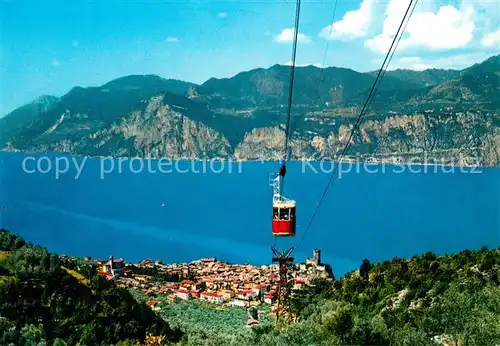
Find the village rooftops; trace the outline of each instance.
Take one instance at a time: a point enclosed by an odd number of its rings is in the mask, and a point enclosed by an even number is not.
[[[202,292],[201,294],[202,296],[215,297],[222,297],[222,295],[216,293],[210,292]]]

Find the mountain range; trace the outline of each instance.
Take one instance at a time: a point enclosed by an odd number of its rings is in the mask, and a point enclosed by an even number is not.
[[[201,85],[149,75],[126,76],[97,87],[75,87],[62,97],[42,96],[0,119],[0,147],[7,151],[55,152],[94,156],[161,158],[192,158],[201,159],[220,158],[244,160],[274,160],[283,157],[284,135],[290,74],[290,66],[275,65],[266,69],[261,68],[240,73],[230,78],[212,78]],[[423,71],[401,70],[387,71],[353,140],[349,155],[358,159],[388,162],[423,162],[423,155],[442,164],[496,166],[500,164],[500,54],[462,70],[427,69]],[[343,68],[296,67],[292,115],[292,159],[311,159],[338,158],[378,72],[362,73]]]

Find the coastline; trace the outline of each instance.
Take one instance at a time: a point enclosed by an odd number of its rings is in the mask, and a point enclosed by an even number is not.
[[[367,154],[363,156],[348,156],[344,157],[341,163],[346,164],[381,165],[406,166],[425,166],[448,167],[475,168],[500,168],[500,161],[494,165],[476,164],[470,163],[471,158],[463,157],[457,163],[441,162],[431,162],[410,159],[428,155],[430,153],[420,152],[385,154],[371,155]],[[268,158],[262,159],[243,159],[234,157],[213,157],[209,158],[191,157],[151,157],[127,156],[82,155],[69,152],[45,152],[13,150],[7,150],[4,147],[0,152],[7,153],[17,153],[27,155],[40,155],[45,154],[50,156],[65,155],[85,159],[90,159],[122,160],[125,161],[133,160],[156,161],[166,160],[169,161],[185,161],[202,162],[211,161],[216,162],[255,163],[278,162],[281,160]],[[294,158],[287,162],[297,162],[301,163],[305,162],[316,163],[323,162],[340,163],[335,157],[334,159],[323,157],[318,158],[308,157],[298,159]],[[448,150],[443,150],[438,152],[434,151],[431,153],[437,153],[441,154],[449,151],[453,151],[453,148]],[[402,160],[403,156],[409,156],[410,160]],[[438,161],[431,156],[429,161]],[[379,158],[377,157],[387,157],[387,159]]]

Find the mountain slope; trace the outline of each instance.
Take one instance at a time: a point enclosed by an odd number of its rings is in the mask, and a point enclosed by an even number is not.
[[[163,335],[170,342],[178,342],[182,335],[177,329],[173,329],[145,305],[137,303],[126,289],[120,288],[102,276],[98,275],[98,268],[92,264],[79,260],[60,257],[37,245],[28,244],[22,239],[0,228],[0,250],[7,253],[6,259],[0,259],[0,345],[66,345],[104,345],[115,345],[122,341],[126,341],[130,344],[143,343],[148,334]]]
[[[44,134],[55,133],[60,137],[73,134],[77,132],[81,135],[86,135],[93,129],[98,129],[103,126],[108,126],[139,106],[141,102],[159,94],[170,92],[176,92],[182,95],[192,85],[188,83],[163,79],[157,76],[129,76],[115,80],[100,87],[75,87],[59,99],[51,97],[48,102],[46,98],[22,107],[1,119],[0,124],[2,131],[0,141],[0,146],[5,146],[7,139],[11,142],[13,146],[17,146],[21,143],[29,145],[35,142],[45,143]],[[63,127],[65,131],[55,131],[54,125],[65,120],[65,125],[71,122],[74,128]],[[54,140],[53,135],[46,140]]]
[[[385,75],[409,84],[411,87],[418,88],[423,88],[439,84],[448,80],[459,78],[463,73],[462,71],[452,70],[433,69],[429,69],[422,71],[416,71],[405,69],[398,69],[387,71]],[[375,76],[378,74],[378,71],[374,71],[369,73],[370,75]]]
[[[282,65],[275,65],[267,69],[258,69],[240,73],[231,78],[217,79],[213,78],[196,88],[197,97],[204,101],[208,101],[213,108],[250,107],[271,107],[287,103],[290,77],[290,67]],[[350,69],[332,67],[321,69],[314,66],[297,67],[294,79],[294,103],[300,105],[315,106],[322,105],[327,102],[335,105],[340,104],[361,93],[369,90],[375,78],[369,75],[357,72]],[[400,81],[389,76],[381,87],[382,90],[395,90],[401,88],[408,89],[408,83]]]
[[[29,103],[18,108],[4,117],[0,119],[0,147],[5,146],[5,141],[1,140],[6,137],[13,138],[20,135],[22,136],[25,131],[30,128],[37,127],[37,124],[40,120],[40,116],[48,111],[55,104],[59,101],[59,98],[51,95],[44,95]]]
[[[275,65],[268,69],[258,69],[241,73],[231,78],[211,79],[200,85],[165,79],[153,75],[123,77],[98,87],[76,87],[60,98],[45,97],[18,109],[0,120],[0,147],[6,150],[43,152],[50,151],[95,156],[194,158],[280,159],[284,139],[283,126],[286,118],[289,66]],[[397,72],[385,77],[353,140],[350,155],[387,162],[406,162],[411,159],[419,161],[426,155],[437,163],[466,165],[472,161],[480,165],[491,166],[500,164],[500,72],[499,55],[461,71],[434,70]],[[374,79],[371,75],[347,69],[307,67],[297,67],[292,113],[292,159],[336,159],[342,150]],[[423,88],[418,85],[437,83]]]
[[[474,74],[483,73],[489,73],[493,72],[499,75],[500,71],[500,53],[499,55],[493,56],[480,63],[477,63],[472,66],[465,69],[463,71],[467,73],[476,73]]]

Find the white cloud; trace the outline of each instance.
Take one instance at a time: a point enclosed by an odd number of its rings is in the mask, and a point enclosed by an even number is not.
[[[313,63],[297,64],[296,62],[295,66],[298,67],[314,66],[319,68],[323,67],[321,63]],[[291,66],[293,62],[289,61],[282,65],[289,66]]]
[[[219,12],[218,15],[219,18],[225,18],[227,17],[227,13],[225,12]]]
[[[327,26],[321,30],[319,36],[329,40],[338,39],[351,39],[368,35],[366,31],[367,30],[372,20],[372,14],[374,6],[374,0],[364,0],[360,5],[359,9],[347,12],[342,19]]]
[[[389,66],[388,70],[402,69],[423,70],[432,68],[445,69],[462,69],[471,66],[476,63],[480,63],[490,57],[487,53],[479,52],[478,53],[464,54],[455,54],[451,57],[430,57],[426,58],[418,57],[402,57],[398,59],[394,59]],[[377,59],[372,62],[379,68],[382,62],[381,59]]]
[[[293,42],[295,32],[295,28],[286,28],[278,35],[273,39],[275,40],[273,41],[282,43]],[[297,39],[298,43],[309,43],[311,42],[311,38],[302,33],[298,32]]]
[[[179,42],[178,38],[174,37],[168,37],[166,40],[166,42],[170,43],[174,43]]]
[[[496,47],[500,48],[500,29],[494,32],[491,32],[485,35],[481,41],[481,42],[484,47],[491,48]]]
[[[475,26],[473,18],[474,9],[470,6],[462,7],[460,10],[450,5],[440,7],[436,13],[430,12],[415,12],[408,23],[405,33],[398,46],[399,51],[407,49],[411,47],[425,47],[434,50],[440,50],[462,48],[466,46],[473,38]],[[374,51],[381,53],[387,52],[393,40],[394,36],[407,8],[409,1],[399,0],[390,0],[389,4],[386,10],[386,16],[383,26],[382,33],[366,41],[365,45]]]

